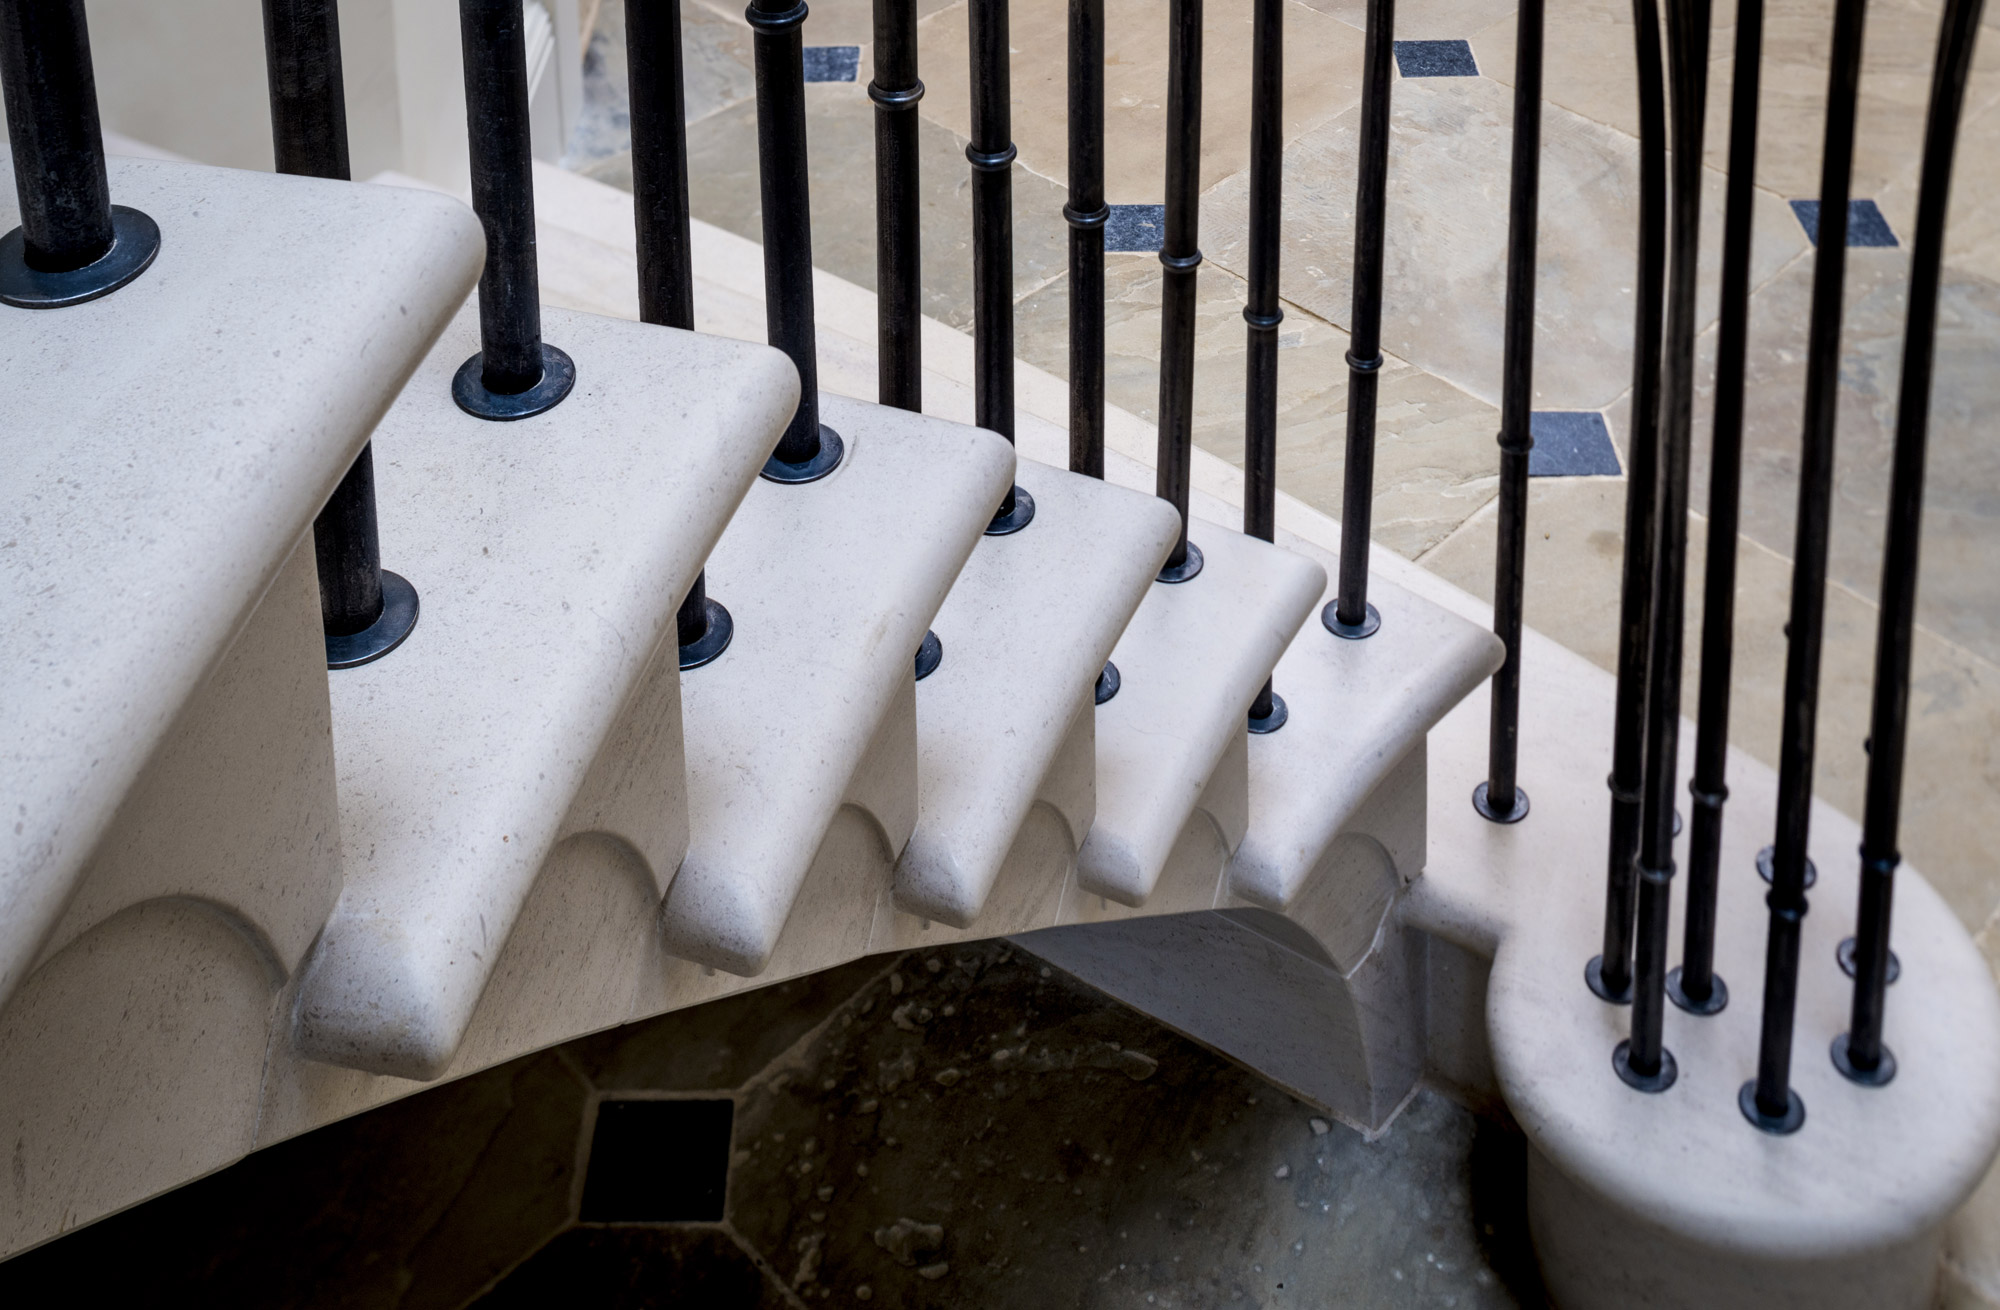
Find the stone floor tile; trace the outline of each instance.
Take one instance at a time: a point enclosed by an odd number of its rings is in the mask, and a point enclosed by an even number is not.
[[[1373,538],[1389,549],[1414,557],[1441,540],[1495,492],[1497,412],[1492,405],[1392,357],[1379,384]],[[1335,517],[1342,511],[1347,401],[1346,333],[1293,305],[1280,331],[1278,450],[1279,486]],[[1245,284],[1229,271],[1205,263],[1198,277],[1194,441],[1240,467],[1244,458]],[[1156,258],[1126,257],[1107,262],[1107,400],[1150,419],[1157,412],[1160,266]],[[1060,376],[1067,376],[1068,286],[1065,279],[1022,301],[1018,341],[1024,358]]]
[[[544,1053],[519,1059],[254,1153],[234,1166],[0,1265],[0,1302],[22,1306],[58,1304],[444,1308],[460,1306],[569,1221],[587,1086],[556,1054]]]
[[[1384,338],[1389,351],[1494,404],[1499,400],[1504,316],[1507,174],[1512,93],[1499,84],[1480,77],[1397,83],[1390,162]],[[1552,105],[1545,113],[1542,170],[1544,228],[1539,246],[1534,408],[1601,409],[1629,385],[1636,233],[1636,166],[1631,138]],[[1286,298],[1339,325],[1349,322],[1358,112],[1352,111],[1304,134],[1286,152],[1284,218],[1287,246],[1281,282]],[[1246,184],[1232,177],[1204,200],[1209,258],[1239,273],[1247,267]],[[1760,195],[1755,222],[1755,279],[1761,283],[1807,245],[1797,222],[1779,197]],[[1722,177],[1710,173],[1705,206],[1718,220],[1707,225],[1701,276],[1703,314],[1712,316],[1719,268]]]
[[[751,100],[755,90],[750,31],[739,10],[719,12],[696,0],[681,0],[685,121],[693,123],[732,105]],[[601,5],[587,48],[584,81],[585,107],[566,150],[564,166],[589,174],[593,164],[625,154],[630,148],[629,86],[623,4],[614,2]]]
[[[1231,1065],[1002,942],[915,955],[739,1099],[730,1225],[812,1304],[821,1289],[850,1304],[866,1285],[873,1307],[977,1305],[985,1310],[1134,1304],[1324,1306],[1334,1288],[1341,1304],[1499,1306],[1535,1302],[1520,1213],[1521,1148],[1435,1095],[1422,1093],[1379,1141],[1313,1120],[1312,1112]]]
[[[589,1307],[593,1310],[678,1310],[682,1307],[715,1307],[719,1310],[785,1310],[799,1305],[724,1228],[711,1226],[575,1227],[560,1234],[473,1304],[483,1310],[539,1310],[559,1306]]]
[[[1105,182],[1107,198],[1114,203],[1157,203],[1164,199],[1167,9],[1155,0],[1109,0],[1106,6]],[[1022,0],[1011,9],[1013,133],[1022,166],[1058,183],[1067,180],[1067,0]],[[1251,17],[1248,5],[1209,5],[1204,12],[1201,186],[1205,189],[1248,167]],[[1285,133],[1287,139],[1359,102],[1361,37],[1354,28],[1293,0],[1286,4]],[[965,6],[961,3],[934,15],[921,25],[921,69],[927,90],[922,113],[962,137],[971,131]]]
[[[1918,621],[1990,662],[2000,663],[2000,576],[1991,565],[2000,553],[2000,452],[1991,439],[1990,416],[2000,404],[2000,376],[1992,367],[1993,343],[2000,338],[2000,283],[1948,268],[1942,291],[1928,453]],[[1853,249],[1849,253],[1829,567],[1832,578],[1866,598],[1878,595],[1906,314],[1907,249]],[[1742,532],[1785,557],[1793,552],[1812,261],[1802,258],[1753,296],[1747,369]],[[1693,469],[1696,507],[1706,505],[1715,333],[1700,339]]]
[[[1466,38],[1502,17],[1512,18],[1511,5],[1486,3],[1482,0],[1400,0],[1395,6],[1394,27],[1397,38],[1418,40]],[[1305,0],[1313,8],[1336,18],[1358,30],[1365,31],[1368,0]]]
[[[1950,902],[1972,932],[1984,926],[1997,904],[1990,853],[2000,844],[2000,810],[1991,800],[2000,789],[2000,668],[1922,628],[1915,645],[1901,849]],[[1537,480],[1529,485],[1526,622],[1609,671],[1615,671],[1625,485],[1622,479]],[[1828,588],[1814,791],[1850,816],[1862,813],[1876,617],[1874,604],[1842,586]],[[1755,758],[1775,768],[1780,735],[1790,561],[1747,538],[1739,541],[1730,739]],[[1494,507],[1490,505],[1419,562],[1476,596],[1491,597],[1493,588]],[[1689,593],[1682,699],[1683,715],[1694,716],[1699,679],[1700,579],[1705,563],[1703,518],[1693,517],[1688,558]],[[1726,820],[1769,827],[1775,816],[1730,812]],[[1681,750],[1692,752],[1692,736],[1683,736]]]
[[[571,1041],[564,1048],[577,1067],[599,1091],[730,1091],[742,1085],[822,1022],[888,966],[886,958],[868,957],[828,970],[788,980],[650,1020],[629,1024]]]

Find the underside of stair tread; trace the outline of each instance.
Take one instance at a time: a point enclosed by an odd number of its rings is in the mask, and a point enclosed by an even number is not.
[[[1015,478],[1036,500],[1036,518],[1023,532],[981,539],[933,623],[945,650],[943,662],[917,689],[920,788],[918,824],[895,874],[895,904],[910,913],[966,928],[978,916],[1024,819],[1079,712],[1088,712],[1099,672],[1175,540],[1178,523],[1169,504],[1024,458]]]
[[[1179,584],[1154,583],[1111,655],[1123,678],[1120,692],[1097,711],[1097,817],[1078,862],[1078,884],[1086,891],[1137,907],[1151,895],[1185,824],[1229,748],[1242,744],[1250,704],[1326,585],[1325,571],[1312,560],[1196,518],[1189,534],[1207,561],[1199,576]],[[1232,850],[1243,834],[1222,834]]]
[[[149,160],[109,160],[111,198],[151,215],[163,235],[153,266],[120,290],[84,305],[39,311],[0,306],[0,361],[10,381],[1,414],[0,581],[11,610],[0,630],[0,788],[10,799],[10,822],[0,829],[0,1001],[13,991],[63,907],[95,844],[182,706],[222,656],[391,401],[477,276],[481,233],[469,209],[439,196]],[[18,226],[11,158],[0,150],[0,232]]]
[[[727,653],[684,679],[691,843],[661,913],[666,946],[671,953],[740,974],[755,974],[768,962],[830,825],[898,694],[908,695],[917,647],[1015,475],[1014,450],[991,432],[825,394],[820,415],[846,442],[846,456],[833,475],[806,485],[757,484],[708,562],[708,593],[732,611],[736,633]],[[889,807],[914,819],[916,777],[883,781],[897,799]],[[882,831],[892,862],[909,833]]]
[[[575,359],[576,389],[551,411],[512,423],[469,417],[451,399],[452,373],[479,348],[477,304],[470,304],[452,325],[375,435],[384,558],[419,588],[422,616],[410,638],[386,659],[331,675],[347,884],[306,975],[299,1012],[300,1046],[316,1058],[401,1076],[432,1076],[450,1060],[552,845],[569,831],[608,827],[649,862],[657,890],[664,891],[685,846],[673,629],[676,608],[794,409],[798,378],[788,359],[770,348],[560,310],[544,311],[544,337]],[[639,762],[610,761],[603,767],[643,773],[606,782],[643,790],[620,814],[578,813],[578,797],[614,732]]]
[[[1497,636],[1376,576],[1370,580],[1369,602],[1382,616],[1381,628],[1365,640],[1344,640],[1310,620],[1291,643],[1273,673],[1274,689],[1288,703],[1289,719],[1281,731],[1252,736],[1249,742],[1249,827],[1230,867],[1230,891],[1248,901],[1273,910],[1286,910],[1305,887],[1322,855],[1376,788],[1444,715],[1498,668],[1505,652]],[[1294,542],[1291,549],[1322,562],[1330,576],[1337,572],[1336,558],[1306,543]],[[1320,606],[1333,602],[1338,586],[1329,584]]]

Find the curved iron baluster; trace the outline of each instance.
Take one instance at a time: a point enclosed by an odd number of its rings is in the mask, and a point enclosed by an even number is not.
[[[1666,254],[1666,120],[1659,12],[1655,0],[1632,0],[1640,118],[1639,155],[1639,231],[1633,371],[1612,770],[1606,782],[1612,791],[1603,951],[1586,966],[1586,980],[1597,996],[1617,1004],[1630,1001],[1646,717],[1647,671],[1652,614],[1659,443],[1658,413]]]
[[[918,118],[916,111],[925,89],[919,77],[916,0],[875,0],[873,7],[874,74],[867,91],[875,106],[878,325],[878,401],[884,405],[920,413],[922,401],[921,313],[921,270]]]
[[[1248,245],[1248,295],[1243,314],[1246,324],[1245,492],[1244,534],[1270,542],[1275,537],[1278,329],[1284,317],[1280,299],[1283,66],[1283,0],[1254,0],[1253,10]],[[1288,709],[1268,678],[1248,711],[1248,729],[1256,734],[1278,731],[1288,719]]]
[[[1666,0],[1666,27],[1672,134],[1671,227],[1660,414],[1660,459],[1644,754],[1631,1035],[1614,1053],[1614,1064],[1627,1083],[1644,1091],[1662,1091],[1676,1079],[1675,1063],[1663,1043],[1666,962],[1672,878],[1686,572],[1686,547],[1704,126],[1710,25],[1710,0]]]
[[[1532,445],[1531,424],[1541,99],[1543,63],[1544,0],[1524,0],[1517,12],[1516,84],[1514,92],[1501,422],[1497,440],[1500,452],[1494,627],[1505,648],[1504,662],[1491,681],[1488,779],[1474,790],[1474,807],[1491,822],[1514,823],[1526,816],[1529,801],[1517,782],[1521,631],[1524,599],[1528,460]]]
[[[1692,811],[1689,839],[1688,898],[1681,965],[1668,978],[1668,994],[1678,1006],[1692,1014],[1716,1014],[1728,1004],[1728,986],[1713,970],[1713,951],[1723,812],[1728,793],[1725,779],[1732,666],[1745,371],[1763,14],[1763,0],[1739,0],[1737,10],[1710,479],[1696,753],[1690,788]]]
[[[1104,122],[1104,0],[1070,0],[1068,66],[1068,164],[1069,200],[1062,209],[1069,226],[1070,319],[1069,326],[1070,471],[1102,479],[1104,474],[1105,339],[1104,318],[1104,231],[1109,217],[1103,182]]]
[[[1941,25],[1927,120],[1910,282],[1877,638],[1854,960],[1855,978],[1849,1032],[1836,1039],[1832,1052],[1835,1065],[1854,1082],[1878,1087],[1894,1077],[1895,1059],[1883,1041],[1884,995],[1892,964],[1889,938],[1907,733],[1912,634],[1917,590],[1923,484],[1941,266],[1953,163],[1966,83],[1980,25],[1984,0],[1948,0]]]
[[[1017,151],[1011,140],[1011,83],[1008,0],[971,0],[968,8],[971,87],[971,138],[964,151],[971,166],[974,275],[975,416],[977,425],[998,433],[1011,443],[1015,440],[1012,173]],[[1011,485],[986,532],[1000,536],[1021,530],[1033,519],[1034,501],[1019,485]]]
[[[1863,45],[1866,0],[1836,0],[1830,61],[1802,430],[1802,451],[1779,759],[1777,819],[1757,1077],[1742,1087],[1738,1105],[1754,1125],[1774,1133],[1794,1132],[1804,1121],[1805,1105],[1789,1084],[1802,921],[1807,911],[1806,872],[1823,625],[1837,401],[1842,306],[1857,95]]]

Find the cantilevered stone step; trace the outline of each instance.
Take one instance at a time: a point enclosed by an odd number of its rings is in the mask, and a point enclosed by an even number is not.
[[[1249,828],[1230,865],[1229,891],[1247,902],[1281,912],[1289,909],[1311,881],[1325,873],[1330,847],[1380,785],[1413,750],[1421,751],[1430,728],[1499,667],[1505,652],[1497,636],[1377,576],[1370,579],[1369,602],[1383,618],[1379,630],[1364,640],[1339,639],[1315,618],[1300,630],[1275,668],[1274,686],[1290,707],[1289,721],[1276,733],[1253,735],[1249,741]],[[1403,882],[1420,873],[1424,852],[1391,850]],[[1323,562],[1330,576],[1338,570],[1335,557],[1300,540],[1291,549]],[[1353,908],[1372,923],[1387,908],[1386,897],[1380,905]],[[1319,606],[1333,603],[1337,586],[1329,583]]]
[[[169,827],[104,844],[115,817],[172,734],[197,743],[203,725],[176,722],[200,686],[217,669],[379,419],[477,276],[481,232],[469,209],[442,197],[169,162],[111,159],[108,168],[112,200],[150,214],[163,234],[158,258],[139,278],[92,303],[41,311],[0,306],[0,362],[8,381],[0,422],[0,585],[9,609],[0,627],[0,789],[9,806],[0,834],[0,1004],[38,961],[123,906],[159,896],[199,896],[239,917],[282,971],[298,962],[338,888],[337,863],[311,856],[309,830],[332,819],[331,770],[284,753],[307,742],[325,756],[324,667],[256,664],[298,684],[276,698],[290,715],[263,770],[276,792],[318,787],[317,796],[272,794],[261,814],[164,801],[152,810]],[[319,815],[272,845],[249,831],[278,810]],[[11,160],[0,151],[0,233],[18,225]],[[316,626],[309,590],[287,586],[276,593],[294,625]],[[264,697],[261,683],[215,703]],[[291,653],[314,661],[311,636]]]
[[[1024,867],[1007,878],[1012,895],[1037,898],[1041,890],[1057,895],[1095,811],[1093,773],[1087,767],[1065,781],[1049,777],[1072,737],[1081,736],[1082,759],[1089,760],[1094,741],[1094,687],[1105,660],[1152,583],[1176,536],[1177,518],[1167,502],[1023,458],[1015,478],[1036,499],[1036,517],[1025,531],[980,540],[933,624],[945,648],[943,664],[917,687],[920,794],[918,823],[895,873],[894,906],[904,914],[966,928],[982,913],[1036,799],[1046,797],[1069,836],[1055,860],[1042,858],[1039,848],[1017,852]]]
[[[820,482],[790,486],[759,482],[708,561],[708,591],[735,616],[735,640],[720,660],[688,674],[683,686],[692,841],[661,912],[666,948],[675,955],[743,975],[771,966],[789,920],[797,920],[800,951],[847,958],[865,952],[880,892],[916,821],[918,798],[914,655],[1015,474],[1013,449],[991,432],[824,394],[821,416],[848,444],[841,467]]]
[[[1220,874],[1244,835],[1247,818],[1245,747],[1247,712],[1255,696],[1327,584],[1325,571],[1312,560],[1196,518],[1189,534],[1206,558],[1201,574],[1182,584],[1155,583],[1111,655],[1123,678],[1120,692],[1097,712],[1097,816],[1078,859],[1075,903],[1063,913],[1065,921],[1092,917],[1090,906],[1099,896],[1132,907],[1144,906],[1165,881],[1178,902],[1203,891],[1211,901],[1221,893]]]
[[[637,852],[662,895],[688,843],[674,612],[795,408],[798,382],[789,360],[765,347],[566,311],[544,310],[544,337],[575,359],[576,389],[555,409],[517,422],[489,422],[464,414],[451,399],[452,373],[479,348],[477,306],[467,306],[426,361],[375,437],[384,551],[421,591],[422,620],[392,656],[332,677],[346,886],[308,969],[298,1008],[298,1046],[309,1057],[372,1072],[432,1078],[449,1065],[537,878],[561,838],[603,831]],[[642,937],[653,930],[649,915],[609,930]],[[582,960],[545,962],[576,974]]]

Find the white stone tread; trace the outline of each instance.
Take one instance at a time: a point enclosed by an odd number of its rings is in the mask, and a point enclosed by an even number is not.
[[[9,380],[0,431],[0,584],[9,610],[0,632],[0,783],[9,819],[0,829],[0,1002],[14,991],[58,917],[99,838],[180,710],[234,639],[385,410],[476,278],[483,244],[471,211],[441,196],[150,160],[109,160],[111,198],[149,213],[163,232],[160,254],[145,274],[110,295],[79,306],[42,312],[0,306],[0,365]],[[0,232],[18,224],[11,160],[0,151]]]
[[[1423,743],[1430,728],[1499,667],[1505,651],[1495,635],[1377,576],[1370,579],[1369,601],[1383,617],[1379,631],[1360,641],[1336,638],[1318,619],[1319,608],[1333,601],[1338,585],[1330,582],[1311,618],[1286,650],[1274,673],[1274,688],[1289,706],[1289,721],[1278,731],[1249,739],[1249,827],[1230,865],[1230,892],[1265,909],[1284,911],[1297,899],[1333,841],[1401,760]],[[1336,558],[1296,540],[1291,548],[1324,562],[1330,576],[1336,572]]]
[[[1162,500],[1023,458],[1015,478],[1037,502],[1036,519],[1021,533],[982,538],[933,623],[945,648],[943,663],[917,687],[920,795],[918,824],[895,874],[895,904],[909,913],[965,929],[980,915],[1019,830],[1079,713],[1089,713],[1099,672],[1173,544],[1179,521]],[[1087,788],[1075,803],[1078,835],[1088,829],[1093,811]]]
[[[683,681],[692,844],[661,911],[665,946],[676,955],[742,975],[758,974],[769,961],[834,817],[857,782],[881,793],[872,810],[891,862],[900,852],[916,810],[914,768],[895,765],[863,779],[861,765],[900,697],[908,698],[917,647],[1015,475],[1014,450],[992,432],[825,394],[821,419],[841,433],[848,451],[834,474],[807,485],[756,484],[709,561],[708,591],[734,614],[735,638],[725,655]]]
[[[674,611],[789,418],[799,385],[788,359],[767,347],[547,308],[543,336],[576,360],[576,389],[556,408],[519,422],[488,422],[462,413],[450,397],[451,375],[478,347],[477,305],[469,303],[431,354],[375,437],[384,558],[418,587],[422,617],[408,641],[384,659],[331,675],[347,884],[303,980],[298,1043],[310,1057],[374,1072],[431,1078],[447,1066],[553,845],[571,830],[609,829],[637,849],[663,893],[684,848]],[[593,766],[616,735],[621,758],[608,763],[615,813],[574,812]]]
[[[1192,521],[1190,537],[1205,555],[1205,568],[1190,582],[1154,583],[1111,655],[1122,676],[1121,691],[1097,711],[1097,817],[1078,859],[1077,883],[1083,891],[1129,906],[1143,906],[1155,890],[1187,822],[1230,751],[1241,752],[1249,706],[1327,584],[1324,568],[1302,556],[1198,518]],[[1244,798],[1217,798],[1217,821],[1236,830],[1218,832],[1226,856],[1242,839]]]

